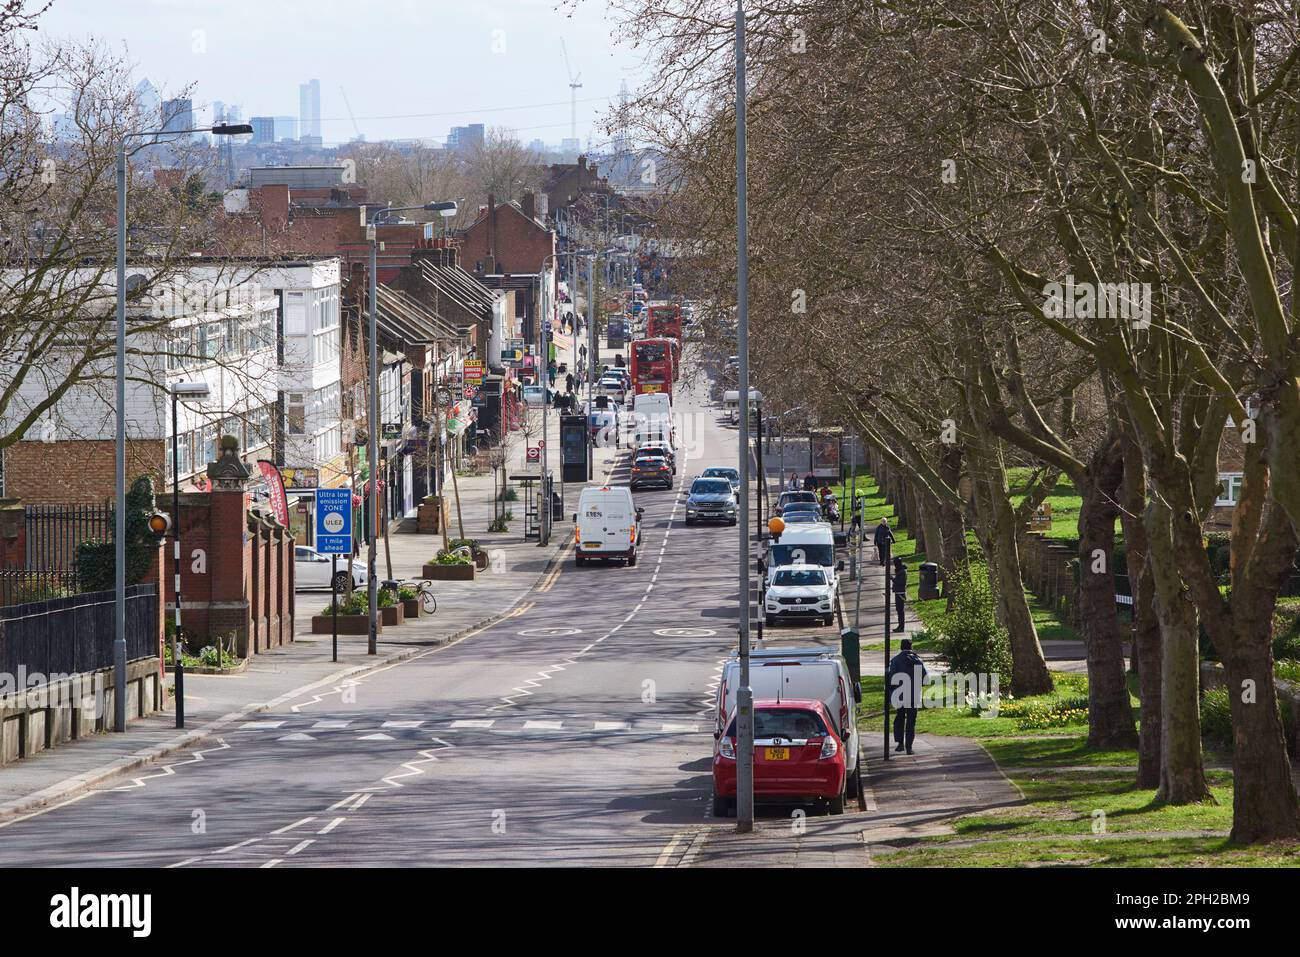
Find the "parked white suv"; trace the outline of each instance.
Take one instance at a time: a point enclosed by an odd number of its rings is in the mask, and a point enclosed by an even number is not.
[[[314,590],[331,590],[332,556],[323,554],[308,546],[296,545],[295,550],[295,590],[301,591]],[[368,578],[366,566],[361,562],[352,562],[348,556],[339,556],[334,590],[342,592],[346,586],[346,577],[350,564],[352,577],[353,587],[358,588],[366,585]]]
[[[765,621],[769,628],[779,620],[819,618],[825,626],[834,624],[837,578],[820,565],[780,565],[771,571],[764,601]]]

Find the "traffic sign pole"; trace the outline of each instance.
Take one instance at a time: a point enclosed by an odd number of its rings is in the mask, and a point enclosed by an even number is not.
[[[338,558],[340,554],[349,556],[347,575],[352,576],[351,557],[353,548],[352,493],[351,488],[339,488],[325,489],[317,488],[316,493],[316,549],[318,553],[331,555],[330,589],[332,596],[331,610],[332,622],[332,660],[338,662]],[[372,467],[371,482],[377,478]]]
[[[337,618],[338,614],[337,563],[337,555],[331,555],[331,562],[332,622],[332,662],[338,662],[338,623]]]

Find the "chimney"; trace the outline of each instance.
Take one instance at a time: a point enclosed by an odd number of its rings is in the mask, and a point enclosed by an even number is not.
[[[530,191],[523,194],[521,202],[521,209],[525,216],[531,219],[535,219],[536,207],[536,199],[534,194]]]
[[[580,155],[578,158],[578,166],[579,170],[585,170],[587,165],[587,157],[584,155]]]
[[[487,215],[488,219],[487,228],[488,232],[487,237],[487,254],[489,259],[494,258],[495,254],[496,224],[496,207],[494,194],[488,193]]]

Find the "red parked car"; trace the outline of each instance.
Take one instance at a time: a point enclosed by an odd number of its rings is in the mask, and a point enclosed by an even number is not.
[[[754,777],[754,798],[810,798],[827,800],[831,814],[843,814],[846,782],[845,749],[822,702],[815,700],[761,700],[754,703],[755,736]],[[713,816],[721,817],[734,812],[736,801],[736,719],[733,711],[726,733],[718,738],[713,765],[714,785]]]

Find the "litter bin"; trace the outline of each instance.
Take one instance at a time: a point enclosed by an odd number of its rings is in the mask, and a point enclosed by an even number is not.
[[[940,597],[938,587],[938,565],[932,562],[927,562],[920,565],[919,574],[919,583],[918,596],[919,600],[936,599]]]
[[[552,502],[552,521],[564,522],[564,510],[562,501],[559,492],[553,490],[551,494]]]

